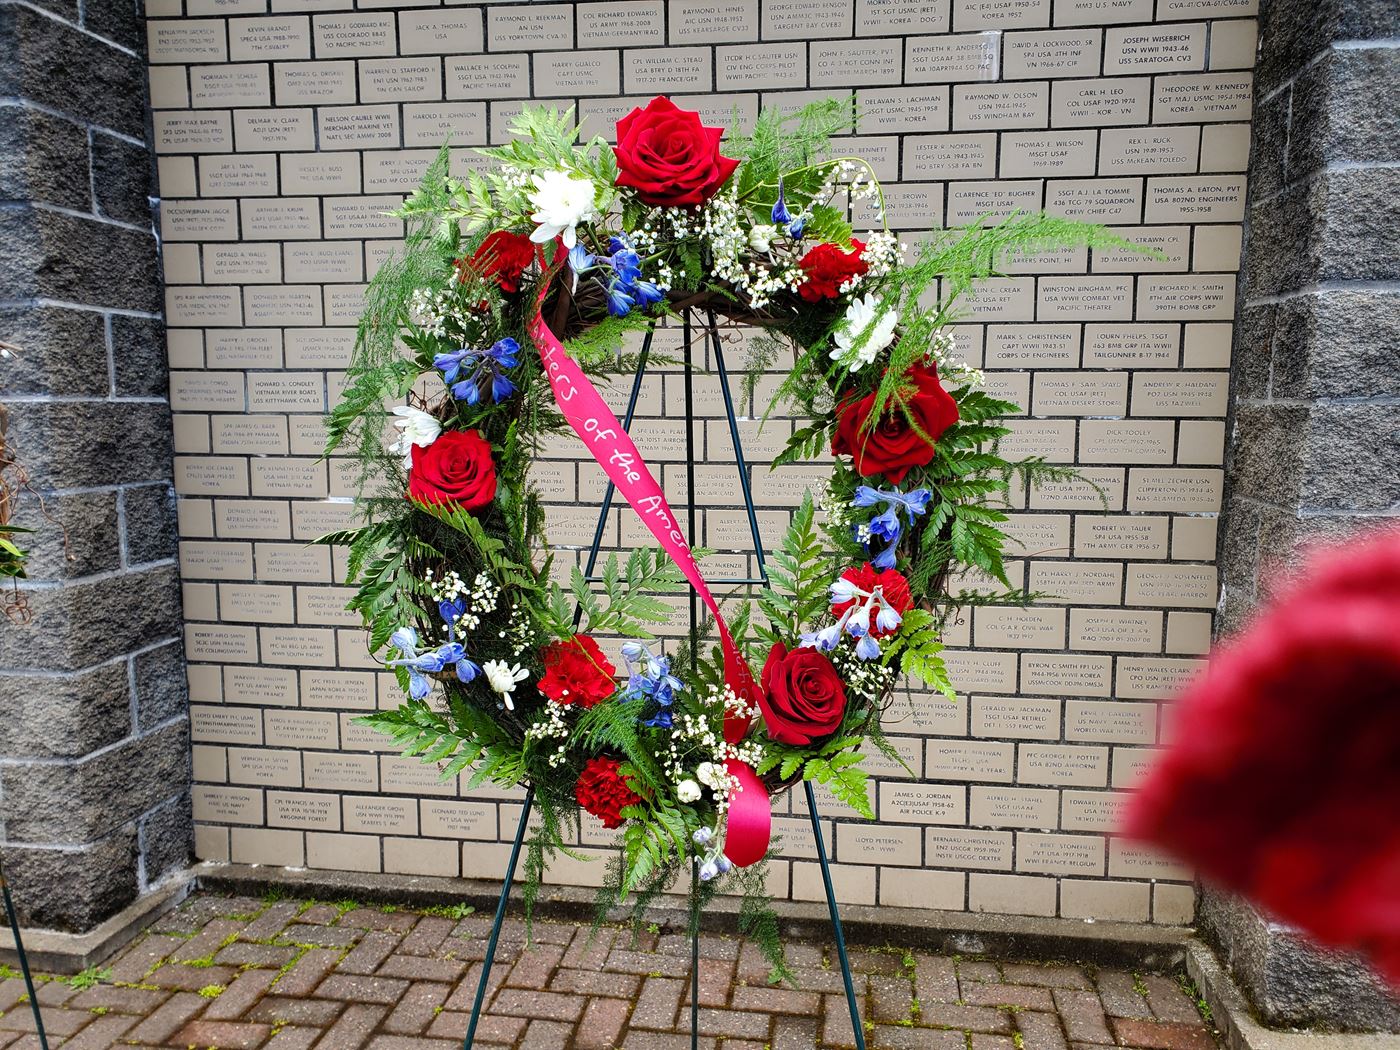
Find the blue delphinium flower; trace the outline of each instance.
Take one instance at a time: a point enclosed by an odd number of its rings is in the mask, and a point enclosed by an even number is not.
[[[782,178],[780,175],[778,187],[778,195],[771,211],[771,220],[775,226],[785,227],[794,220],[786,205]]]
[[[863,485],[857,488],[851,503],[853,507],[868,508],[883,503],[886,508],[867,523],[856,527],[856,537],[870,551],[874,539],[886,544],[884,548],[871,556],[871,564],[878,569],[890,569],[896,565],[896,548],[902,533],[899,511],[904,510],[909,525],[913,524],[916,517],[925,514],[931,497],[931,491],[922,487],[904,495],[896,489],[886,491]]]
[[[778,196],[771,211],[771,219],[773,224],[785,230],[790,238],[794,240],[801,240],[807,221],[806,215],[800,214],[793,217],[786,204],[782,177],[780,175],[778,187]]]
[[[450,385],[454,397],[474,406],[479,403],[483,382],[489,379],[492,400],[499,404],[516,391],[515,383],[504,373],[518,365],[520,348],[516,339],[507,337],[497,341],[490,347],[483,350],[467,347],[458,350],[435,355],[433,365],[443,373],[444,381]],[[464,378],[457,378],[465,371],[469,372]]]
[[[642,279],[641,257],[625,234],[609,238],[610,255],[604,261],[613,271],[606,284],[609,313],[618,317],[625,316],[636,306],[647,307],[664,298],[664,294],[655,283]]]
[[[415,630],[409,626],[397,629],[390,637],[389,644],[401,653],[401,659],[386,661],[387,667],[404,667],[409,679],[409,696],[415,699],[424,699],[432,689],[427,675],[442,672],[446,667],[453,666],[459,680],[465,683],[473,680],[481,669],[466,656],[465,649],[459,642],[453,641],[421,654],[417,650],[418,638]]]
[[[577,291],[579,276],[593,269],[596,264],[596,259],[582,243],[578,243],[568,252],[568,263],[573,275],[572,291]]]
[[[646,645],[636,642],[626,642],[622,647],[622,654],[628,666],[629,679],[621,694],[626,698],[644,698],[656,702],[657,710],[648,718],[643,720],[643,725],[655,728],[672,728],[672,708],[676,695],[685,687],[680,679],[671,673],[669,657],[654,656]]]
[[[837,621],[819,631],[802,634],[801,645],[827,652],[834,650],[844,634],[855,640],[855,653],[861,660],[874,660],[880,656],[880,645],[873,635],[874,629],[886,633],[896,630],[902,622],[902,615],[884,596],[882,587],[878,584],[868,591],[844,576],[830,586],[830,598],[833,605],[847,604],[846,608]]]

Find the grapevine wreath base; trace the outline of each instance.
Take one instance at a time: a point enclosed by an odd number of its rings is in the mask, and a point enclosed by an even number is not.
[[[329,450],[348,445],[360,455],[362,526],[323,539],[348,546],[352,604],[369,626],[369,646],[397,674],[407,701],[363,720],[450,777],[469,770],[469,785],[534,786],[541,816],[525,859],[527,911],[549,860],[583,812],[622,834],[601,901],[632,899],[635,916],[683,871],[699,872],[691,918],[724,885],[746,895],[742,922],[786,973],[763,883],[771,795],[799,781],[819,782],[863,817],[873,818],[861,761],[866,741],[900,762],[880,731],[880,716],[902,679],[956,698],[940,657],[942,627],[952,611],[968,603],[1029,601],[1003,571],[1005,509],[1011,485],[1070,476],[1037,458],[1009,463],[996,449],[1018,407],[983,391],[979,372],[959,360],[948,328],[951,304],[1009,257],[1063,245],[1125,246],[1100,228],[1034,214],[932,236],[912,255],[885,226],[882,189],[864,160],[831,156],[828,138],[851,127],[851,103],[831,100],[788,115],[764,110],[749,134],[729,137],[660,96],[618,122],[616,144],[581,142],[571,112],[525,109],[508,145],[482,150],[496,167],[450,179],[445,150],[399,213],[409,221],[405,248],[370,283],[348,388],[332,416]],[[773,467],[836,453],[827,489],[805,500],[769,561],[771,587],[731,597],[722,616],[677,520],[637,451],[588,379],[635,369],[624,338],[694,309],[763,331],[752,343],[755,372],[790,352],[793,364],[776,397],[803,420]],[[607,559],[596,587],[577,568],[557,572],[530,472],[533,458],[560,434],[577,433],[660,543]],[[658,596],[693,586],[712,614],[705,633],[668,654],[648,631],[669,612]],[[857,235],[847,218],[856,205],[879,225]]]

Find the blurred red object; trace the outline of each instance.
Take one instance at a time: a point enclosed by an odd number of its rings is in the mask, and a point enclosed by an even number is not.
[[[1400,984],[1400,531],[1316,551],[1297,578],[1279,590],[1242,634],[1219,647],[1203,675],[1188,686],[1173,708],[1174,741],[1128,805],[1124,832],[1151,843],[1194,866],[1202,876],[1243,894],[1277,918],[1298,926],[1324,945],[1362,951],[1392,983]]]

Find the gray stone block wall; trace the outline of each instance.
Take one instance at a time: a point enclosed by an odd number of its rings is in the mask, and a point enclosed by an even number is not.
[[[0,622],[0,858],[26,925],[77,931],[93,927],[187,864],[191,853],[190,752],[176,542],[170,418],[158,242],[154,231],[142,12],[137,0],[40,0],[39,6],[0,2],[0,341],[18,349],[0,362],[0,399],[10,414],[9,443],[27,470],[33,489],[18,500],[15,523],[32,527],[30,580],[20,586],[33,617],[25,626]]]
[[[1392,0],[1266,0],[1261,9],[1249,202],[1233,371],[1233,404],[1219,560],[1225,592],[1219,631],[1235,632],[1290,565],[1290,553],[1308,540],[1349,535],[1361,529],[1400,524],[1400,193],[1400,7]],[[1400,1005],[1356,960],[1317,951],[1292,931],[1270,922],[1236,899],[1208,890],[1201,899],[1198,919],[1267,1024],[1400,1030]]]

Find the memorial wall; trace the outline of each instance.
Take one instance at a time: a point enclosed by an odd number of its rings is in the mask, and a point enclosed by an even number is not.
[[[1077,466],[1086,480],[1016,494],[1013,581],[1051,596],[1028,608],[984,608],[958,621],[948,642],[959,702],[916,693],[886,716],[891,739],[915,775],[875,754],[877,823],[860,821],[829,797],[823,809],[838,895],[844,902],[1164,923],[1189,922],[1195,907],[1189,872],[1111,834],[1119,804],[1161,736],[1162,700],[1207,650],[1219,590],[1215,558],[1256,38],[1255,0],[707,0],[462,4],[263,0],[147,0],[151,98],[158,169],[194,765],[197,855],[208,860],[375,872],[498,877],[519,810],[518,796],[439,781],[433,769],[395,755],[354,717],[400,699],[345,609],[344,561],[310,539],[350,523],[354,470],[347,459],[321,459],[323,416],[343,387],[364,285],[403,233],[394,208],[450,135],[456,171],[483,163],[470,148],[505,140],[509,119],[527,99],[577,108],[588,132],[609,136],[617,118],[659,92],[725,126],[748,123],[759,109],[854,93],[859,113],[839,149],[867,159],[886,186],[890,224],[909,239],[1021,208],[1098,222],[1159,250],[1160,257],[1069,249],[1023,259],[964,303],[957,341],[997,393],[1024,405],[1008,449]],[[696,375],[698,543],[715,549],[710,576],[746,575],[755,569],[718,382],[711,369]],[[734,379],[760,523],[771,546],[805,490],[826,478],[824,466],[766,467],[794,424],[780,412],[758,425],[780,375],[763,375],[752,392]],[[536,471],[562,564],[590,542],[605,482],[581,445],[563,443]],[[673,366],[645,378],[634,433],[678,509],[687,501],[682,381]],[[799,797],[780,797],[772,891],[778,896],[819,900],[823,893]],[[604,542],[626,550],[645,536],[630,509],[611,511]],[[605,864],[560,858],[551,879],[593,885]],[[603,857],[610,834],[585,825],[582,853]],[[744,361],[743,333],[727,334],[731,367]],[[667,330],[657,348],[678,355],[679,332]]]

